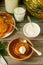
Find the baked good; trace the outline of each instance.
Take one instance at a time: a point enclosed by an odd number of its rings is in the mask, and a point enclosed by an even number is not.
[[[10,23],[15,24],[13,19],[11,15],[9,13],[1,12],[0,13],[0,38],[4,36],[5,33],[8,33],[12,31],[13,29],[13,27],[9,24],[7,23]]]

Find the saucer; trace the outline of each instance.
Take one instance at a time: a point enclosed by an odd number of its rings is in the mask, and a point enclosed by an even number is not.
[[[28,23],[24,25],[23,30],[23,32],[26,37],[33,38],[38,36],[40,32],[40,26],[38,24],[31,22],[33,23]]]

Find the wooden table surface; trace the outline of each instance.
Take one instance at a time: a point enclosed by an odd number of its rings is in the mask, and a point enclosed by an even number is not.
[[[36,49],[40,50],[42,52],[42,56],[39,57],[35,52],[33,54],[31,58],[25,61],[19,61],[11,59],[10,56],[5,56],[6,62],[7,60],[8,65],[43,65],[43,23],[36,23],[40,25],[41,29],[40,35],[38,37],[30,39]],[[4,39],[0,39],[1,40],[4,42],[9,42],[11,39],[16,38],[16,37],[22,35],[20,36],[24,36],[23,31],[23,27],[25,23],[26,22],[22,23],[17,23],[17,27],[21,30],[19,31],[18,33],[16,30],[12,33],[13,34],[8,37]],[[0,5],[0,11],[4,11],[4,7],[3,3],[1,4]],[[20,35],[19,33],[21,31]]]

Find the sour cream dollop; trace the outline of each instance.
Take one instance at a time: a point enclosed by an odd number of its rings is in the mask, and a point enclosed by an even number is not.
[[[26,50],[27,49],[23,46],[22,45],[19,49],[19,51],[21,54],[25,54]]]

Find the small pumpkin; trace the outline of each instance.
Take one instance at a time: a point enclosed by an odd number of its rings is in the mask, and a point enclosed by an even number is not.
[[[28,12],[29,12],[34,16],[38,17],[39,18],[43,18],[43,0],[24,0],[24,3],[26,7]]]

